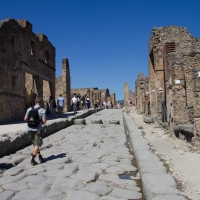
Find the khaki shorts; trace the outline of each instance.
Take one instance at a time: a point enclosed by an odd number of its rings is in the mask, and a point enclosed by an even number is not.
[[[42,131],[28,131],[30,141],[31,141],[34,146],[39,146],[40,148],[43,143],[42,136]]]

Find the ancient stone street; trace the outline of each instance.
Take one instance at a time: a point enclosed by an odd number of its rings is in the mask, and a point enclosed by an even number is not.
[[[42,154],[47,161],[34,167],[30,165],[32,145],[18,151],[14,154],[1,158],[0,197],[1,200],[20,200],[24,199],[57,200],[61,199],[72,200],[137,200],[142,200],[146,199],[161,200],[169,199],[184,200],[185,198],[179,195],[175,180],[167,173],[165,168],[156,156],[150,152],[147,141],[143,138],[141,132],[137,127],[131,117],[121,109],[107,109],[85,118],[86,124],[74,125],[70,126],[44,138],[44,144],[41,149]],[[131,152],[134,151],[134,156]],[[140,181],[140,174],[142,179]],[[140,167],[138,170],[137,165]]]
[[[130,164],[133,157],[130,153],[126,145],[127,141],[126,138],[121,110],[108,110],[98,113],[98,116],[92,115],[86,118],[87,125],[74,125],[60,131],[44,139],[44,144],[42,148],[42,155],[46,158],[46,162],[38,165],[34,167],[30,165],[32,146],[23,149],[11,155],[1,158],[1,163],[12,164],[15,166],[5,171],[0,179],[0,199],[11,199],[15,200],[22,199],[72,199],[105,199],[142,199],[141,189],[137,185],[136,181],[131,180],[120,179],[119,175],[128,172],[132,172],[138,170]],[[91,124],[91,119],[102,119],[104,124]],[[121,124],[108,124],[111,119],[119,120]]]

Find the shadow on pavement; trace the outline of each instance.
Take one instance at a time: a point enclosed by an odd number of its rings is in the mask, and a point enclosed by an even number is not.
[[[15,166],[14,165],[13,163],[0,163],[0,170],[5,170],[6,168],[6,170],[11,168]]]
[[[62,158],[66,157],[66,153],[61,153],[63,154],[59,154],[55,156],[56,155],[52,155],[46,158],[45,157],[45,162],[48,161],[54,160],[55,159]]]

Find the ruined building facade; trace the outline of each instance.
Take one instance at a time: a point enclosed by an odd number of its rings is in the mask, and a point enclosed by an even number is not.
[[[138,78],[135,82],[135,87],[136,103],[136,109],[140,111],[140,112],[145,114],[146,115],[150,115],[150,109],[149,92],[149,78],[144,76],[141,72],[138,76]]]
[[[111,101],[114,106],[116,101],[115,93],[110,95],[108,87],[107,89],[100,89],[100,91],[97,87],[93,88],[81,88],[71,89],[71,99],[73,96],[75,92],[77,96],[78,95],[81,96],[85,96],[89,97],[90,100],[92,104],[93,104],[95,100],[99,100],[100,102],[107,101]]]
[[[55,97],[55,48],[49,41],[47,37],[43,34],[34,34],[32,31],[32,25],[29,21],[23,20],[6,19],[1,21],[0,22],[0,97],[1,111],[0,122],[1,124],[12,120],[18,120],[23,118],[26,108],[30,106],[35,98],[36,94],[44,98],[51,93]],[[48,90],[45,94],[44,87],[48,87]]]
[[[129,89],[129,86],[127,82],[125,83],[124,84],[124,106],[127,106],[128,105],[128,101],[131,100],[134,102],[136,101],[136,93],[135,92],[131,92],[131,89]]]
[[[171,26],[167,26],[169,27],[154,28],[151,34],[148,47],[149,57],[149,95],[151,116],[155,116],[158,122],[165,122],[177,135],[179,131],[189,137],[195,136],[196,139],[200,134],[200,97],[199,99],[200,91],[200,39],[193,37],[185,27]]]

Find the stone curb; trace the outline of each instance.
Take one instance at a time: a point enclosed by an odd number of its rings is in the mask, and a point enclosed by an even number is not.
[[[2,157],[8,154],[13,153],[31,144],[29,140],[29,135],[28,137],[27,131],[17,130],[14,132],[9,132],[4,134],[0,136],[0,157]],[[43,138],[48,136],[58,131],[74,124],[74,120],[77,119],[84,118],[94,113],[96,111],[93,109],[89,110],[88,110],[82,113],[79,113],[75,116],[71,116],[67,118],[64,119],[64,118],[48,121],[47,120],[46,127],[46,132],[43,132]],[[103,109],[98,109],[98,111],[101,111]]]
[[[167,173],[165,166],[163,164],[156,155],[151,152],[149,148],[148,141],[143,137],[140,129],[138,129],[133,120],[130,116],[125,113],[124,114],[124,122],[127,129],[127,133],[129,136],[133,150],[140,174],[142,182],[143,188],[143,192],[145,196],[146,200],[158,200],[156,199],[163,200],[186,200],[186,198],[180,195],[178,188],[177,190],[177,185],[174,179],[171,175]]]

